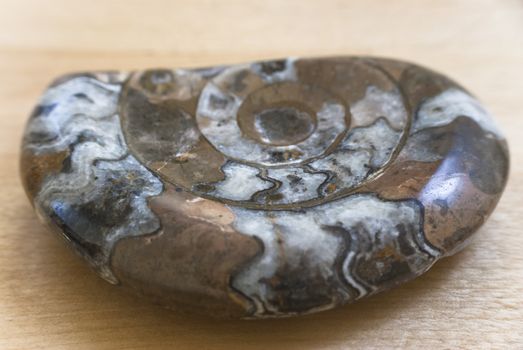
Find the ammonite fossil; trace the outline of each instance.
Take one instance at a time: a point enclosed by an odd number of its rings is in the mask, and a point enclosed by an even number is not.
[[[508,170],[508,152],[504,138],[480,103],[471,94],[445,76],[406,62],[364,57],[289,59],[201,69],[161,69],[127,73],[104,72],[68,75],[55,81],[45,92],[28,123],[23,144],[21,167],[24,186],[40,217],[50,224],[106,281],[128,287],[164,305],[184,307],[217,316],[253,318],[297,315],[329,309],[396,286],[427,271],[439,258],[458,252],[494,209],[504,188]]]

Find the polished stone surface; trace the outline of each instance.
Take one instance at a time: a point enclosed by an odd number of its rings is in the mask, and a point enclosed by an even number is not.
[[[480,103],[459,85],[438,73],[405,62],[365,57],[293,59],[202,69],[154,70],[130,73],[105,72],[70,75],[56,80],[44,94],[27,125],[21,161],[23,184],[40,217],[66,238],[72,247],[106,280],[129,288],[162,304],[227,317],[273,317],[303,314],[329,309],[390,288],[422,274],[440,258],[458,252],[494,209],[504,188],[508,172],[508,151],[504,138]]]

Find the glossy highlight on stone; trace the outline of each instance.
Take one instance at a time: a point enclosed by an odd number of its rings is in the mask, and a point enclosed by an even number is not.
[[[507,143],[487,112],[471,94],[443,75],[406,62],[368,57],[341,57],[310,59],[289,59],[198,69],[159,69],[127,73],[107,72],[76,74],[60,77],[45,92],[27,124],[21,155],[22,181],[38,215],[54,229],[106,280],[138,292],[165,306],[197,311],[220,317],[251,318],[290,316],[330,309],[401,284],[427,271],[439,259],[459,251],[493,211],[505,186],[509,165]]]

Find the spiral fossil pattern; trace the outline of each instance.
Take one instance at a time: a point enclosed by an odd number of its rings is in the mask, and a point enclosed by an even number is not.
[[[186,307],[220,316],[254,318],[297,315],[329,309],[390,288],[424,273],[440,258],[460,250],[493,210],[504,188],[509,168],[506,141],[486,111],[474,97],[450,79],[421,67],[403,62],[366,57],[344,57],[315,59],[289,59],[202,69],[153,70],[129,73],[100,73],[71,75],[58,79],[44,94],[27,125],[21,161],[24,185],[40,216],[63,235],[105,280],[134,289],[165,305]]]

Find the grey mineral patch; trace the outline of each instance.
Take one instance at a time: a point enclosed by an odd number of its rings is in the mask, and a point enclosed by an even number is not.
[[[470,118],[477,122],[486,132],[491,132],[502,140],[504,137],[491,116],[479,102],[473,97],[461,90],[453,88],[445,91],[436,96],[429,99],[422,104],[417,115],[412,128],[411,133],[415,133],[420,130],[427,128],[446,125],[462,115]]]
[[[233,281],[233,286],[251,299],[256,305],[256,316],[273,316],[278,314],[277,300],[279,291],[266,282],[272,279],[283,266],[288,270],[301,269],[301,285],[307,285],[319,278],[327,285],[336,279],[332,276],[337,272],[336,263],[342,255],[343,279],[347,282],[332,286],[337,292],[332,294],[344,302],[350,301],[348,286],[354,288],[360,292],[359,298],[382,287],[363,281],[354,272],[360,263],[367,261],[372,253],[386,245],[392,246],[396,253],[404,256],[409,269],[416,274],[429,268],[439,253],[425,242],[420,224],[421,212],[417,204],[410,200],[394,202],[380,200],[373,194],[352,196],[299,211],[256,211],[231,206],[236,215],[234,226],[239,232],[259,238],[264,243],[264,253],[249,266],[239,273]],[[305,312],[311,312],[334,307],[339,300],[332,300]],[[305,256],[310,268],[306,269],[300,268]],[[349,250],[346,254],[342,248],[344,241],[348,242]],[[403,251],[401,246],[406,244],[411,248],[410,252]],[[339,234],[332,234],[334,228]]]
[[[148,207],[146,201],[149,196],[160,194],[163,187],[160,181],[133,157],[127,154],[127,149],[123,137],[117,112],[117,103],[121,85],[104,83],[95,79],[86,77],[76,77],[49,89],[44,95],[40,103],[41,106],[53,106],[44,114],[36,115],[30,120],[26,135],[26,148],[37,154],[52,153],[69,150],[70,154],[59,174],[47,177],[35,200],[35,205],[65,232],[65,236],[73,245],[105,279],[113,283],[117,282],[109,267],[109,256],[115,242],[125,236],[133,236],[150,233],[158,229],[160,224],[158,220]]]

